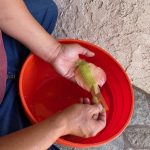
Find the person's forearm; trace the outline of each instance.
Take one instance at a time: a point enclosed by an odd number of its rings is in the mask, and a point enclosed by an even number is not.
[[[59,52],[59,50],[60,44],[50,35],[46,32],[43,28],[32,16],[26,7],[23,1],[24,0],[0,0],[0,29],[4,32],[16,39],[22,43],[26,46],[34,53],[40,57],[47,61],[52,61]]]
[[[46,120],[40,123],[30,127],[24,129],[13,133],[0,138],[0,149],[3,150],[9,150],[7,149],[16,150],[45,150],[47,149],[64,133],[65,129],[65,124],[61,121],[63,120],[56,120],[56,119],[54,116],[53,118]]]

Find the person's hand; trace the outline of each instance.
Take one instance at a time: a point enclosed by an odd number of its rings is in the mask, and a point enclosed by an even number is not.
[[[93,57],[94,55],[94,53],[81,46],[78,44],[63,44],[59,47],[60,49],[60,50],[54,61],[52,63],[54,67],[57,71],[59,73],[66,78],[67,78],[73,81],[78,83],[81,87],[87,90],[89,90],[83,82],[79,75],[78,76],[78,72],[75,71],[76,64],[79,59],[79,54],[84,55],[88,57]],[[91,71],[92,71],[97,82],[102,87],[106,80],[106,76],[104,71],[100,68],[96,66],[95,65],[90,63],[89,67],[90,65]]]
[[[63,111],[59,113],[59,118],[60,120],[64,120],[66,128],[62,131],[64,132],[63,135],[67,135],[68,134],[77,136],[86,138],[95,136],[96,134],[102,130],[103,130],[106,125],[106,113],[102,112],[102,106],[100,105],[92,105],[88,104],[90,102],[86,102],[87,104],[75,104],[69,107]],[[88,98],[87,100],[83,100],[85,101],[89,101]]]

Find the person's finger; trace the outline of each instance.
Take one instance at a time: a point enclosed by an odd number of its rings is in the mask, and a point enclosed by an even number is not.
[[[95,123],[97,127],[97,131],[98,129],[97,133],[98,132],[102,131],[106,126],[106,121],[98,120],[100,121],[94,120],[96,123]]]
[[[93,125],[95,132],[94,130],[94,135],[95,135],[101,131],[106,127],[106,121],[99,120],[95,119],[93,119],[92,122],[92,127]]]
[[[89,64],[91,71],[92,72],[93,72],[94,79],[96,80],[98,84],[102,87],[106,81],[106,75],[104,71],[104,70],[99,67],[98,67],[95,65],[91,63],[89,63]]]
[[[95,114],[91,117],[95,120],[97,120],[99,116],[99,114]]]
[[[95,53],[94,53],[83,47],[82,47],[81,51],[82,49],[81,54],[86,56],[88,57],[92,57],[95,56]]]
[[[98,114],[102,112],[103,108],[101,104],[97,104],[99,105],[95,104],[93,105],[89,105],[92,117],[94,113],[95,114]]]
[[[99,114],[95,114],[91,117],[96,120],[100,120],[104,121],[105,119],[105,114],[101,111],[103,111],[103,108],[101,104],[99,104],[97,105],[100,110],[100,113]]]
[[[98,119],[99,120],[106,122],[106,112],[103,112],[99,114]]]
[[[90,99],[88,98],[84,98],[83,101],[84,104],[90,104]]]
[[[96,127],[97,131],[98,132],[99,132],[105,128],[106,126],[106,113],[100,113],[97,120],[93,120],[95,119],[92,120],[96,122],[94,123],[97,128]]]
[[[98,109],[99,107],[100,113],[103,111],[103,106],[101,104],[97,104]]]
[[[83,52],[83,56],[84,55],[88,57],[92,57],[96,55],[94,53],[90,51],[85,49]]]

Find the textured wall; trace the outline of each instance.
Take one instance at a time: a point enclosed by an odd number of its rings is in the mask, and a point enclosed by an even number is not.
[[[150,93],[150,0],[55,0],[58,5],[59,9],[59,17],[57,26],[54,34],[59,38],[69,37],[70,38],[76,38],[86,40],[96,44],[102,47],[108,51],[123,65],[130,77],[132,81],[132,83]]]

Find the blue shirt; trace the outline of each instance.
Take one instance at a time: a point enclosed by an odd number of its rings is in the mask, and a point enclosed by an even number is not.
[[[7,67],[8,77],[6,91],[2,104],[0,106],[0,136],[10,133],[28,126],[30,125],[29,121],[26,116],[20,100],[18,88],[18,80],[20,71],[23,63],[29,53],[29,51],[22,45],[19,42],[3,33],[3,38],[4,46],[6,51],[8,64],[8,69]],[[51,0],[24,0],[25,3],[28,9],[36,20],[40,23],[47,32],[51,34],[55,26],[57,18],[58,12],[56,4]]]
[[[30,125],[31,125],[24,112],[19,95],[18,87],[18,83],[19,75],[22,65],[26,58],[29,53],[29,51],[22,45],[17,41],[3,33],[3,38],[4,46],[6,51],[7,57],[8,66],[7,70],[8,74],[8,78],[7,82],[5,95],[3,101],[0,105],[0,136],[2,136],[21,129]],[[57,18],[58,12],[56,4],[51,0],[24,0],[25,3],[28,9],[36,20],[40,23],[47,32],[51,34],[55,26]],[[50,150],[59,150],[57,147],[53,146],[48,149]]]
[[[15,131],[23,128],[29,125],[31,125],[30,124],[25,114],[20,100],[18,88],[18,81],[19,71],[24,60],[28,53],[28,50],[23,49],[23,46],[20,44],[15,40],[3,33],[3,37],[4,45],[6,52],[7,56],[8,68],[7,73],[8,71],[8,77],[7,82],[5,95],[2,103],[0,106],[0,134],[1,136]]]

